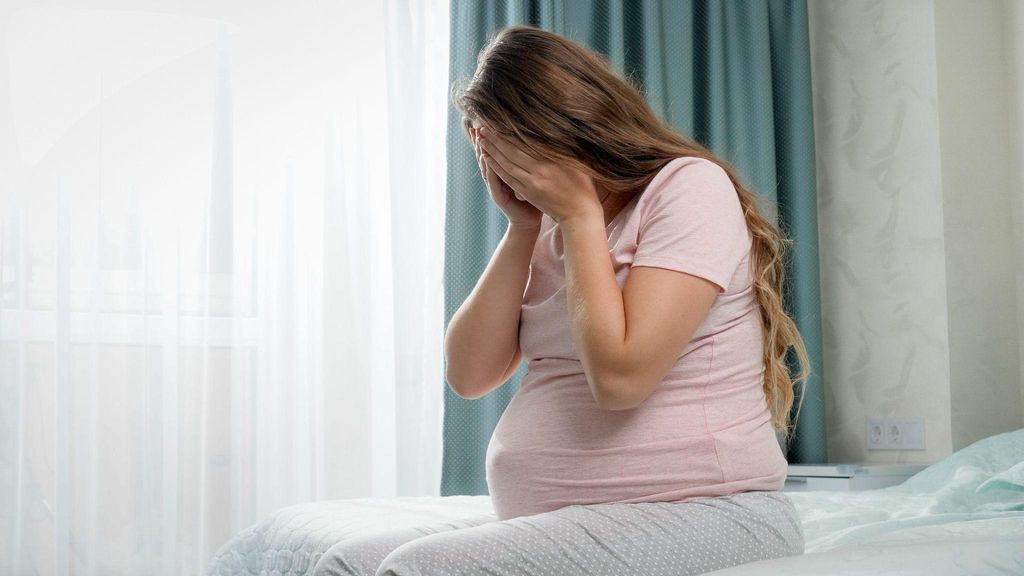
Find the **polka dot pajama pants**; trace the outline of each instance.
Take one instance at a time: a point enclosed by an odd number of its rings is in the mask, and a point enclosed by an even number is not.
[[[414,527],[370,533],[342,540],[326,551],[315,566],[314,576],[456,576],[463,575],[518,576],[679,576],[699,574],[759,560],[802,554],[804,550],[803,530],[797,511],[788,496],[778,491],[751,491],[722,496],[673,503],[614,503],[572,505],[553,511],[499,521],[491,514]]]

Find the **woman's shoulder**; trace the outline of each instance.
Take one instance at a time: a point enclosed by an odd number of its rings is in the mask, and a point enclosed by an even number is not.
[[[694,202],[701,203],[703,197],[720,195],[722,191],[729,191],[735,196],[735,188],[728,174],[723,167],[713,160],[696,156],[681,156],[668,161],[659,171],[640,196],[637,204],[638,212],[645,214],[650,210],[664,203],[678,202],[685,197]]]
[[[651,183],[652,188],[657,183],[661,189],[669,184],[684,183],[695,181],[699,182],[708,181],[719,183],[726,181],[731,182],[728,175],[723,167],[715,161],[706,158],[695,156],[681,156],[673,159],[666,163],[659,171],[655,178]]]

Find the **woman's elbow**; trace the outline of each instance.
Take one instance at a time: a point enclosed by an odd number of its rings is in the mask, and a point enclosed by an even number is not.
[[[468,379],[459,374],[459,370],[450,363],[446,361],[445,366],[445,373],[444,378],[449,388],[458,396],[464,398],[469,398],[469,394],[465,387],[465,383]]]
[[[596,403],[601,410],[623,410],[630,409],[636,406],[637,404],[625,388],[609,378],[598,378],[592,388],[593,395]]]
[[[635,408],[644,402],[650,395],[654,387],[642,384],[638,376],[616,375],[604,375],[596,379],[596,384],[592,387],[596,402],[601,409],[608,410],[626,410]]]
[[[446,368],[445,379],[448,386],[455,394],[461,398],[469,400],[477,399],[486,394],[489,389],[487,386],[480,386],[481,378],[468,375],[460,375],[450,368]],[[476,382],[476,385],[471,384]]]

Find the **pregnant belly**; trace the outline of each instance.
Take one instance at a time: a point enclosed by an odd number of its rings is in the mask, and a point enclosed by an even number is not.
[[[699,385],[688,387],[684,384],[655,391],[641,406],[628,410],[605,411],[596,405],[584,375],[537,371],[529,374],[499,420],[487,447],[486,466],[488,488],[497,516],[502,519],[550,511],[569,505],[611,502],[678,501],[711,494],[708,487],[723,483],[723,473],[716,454],[715,439],[706,432]]]

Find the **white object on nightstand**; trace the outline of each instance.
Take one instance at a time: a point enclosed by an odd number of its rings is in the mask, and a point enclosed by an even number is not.
[[[898,484],[929,466],[925,465],[848,464],[789,464],[783,491],[806,491],[813,490],[850,491],[876,489]]]

